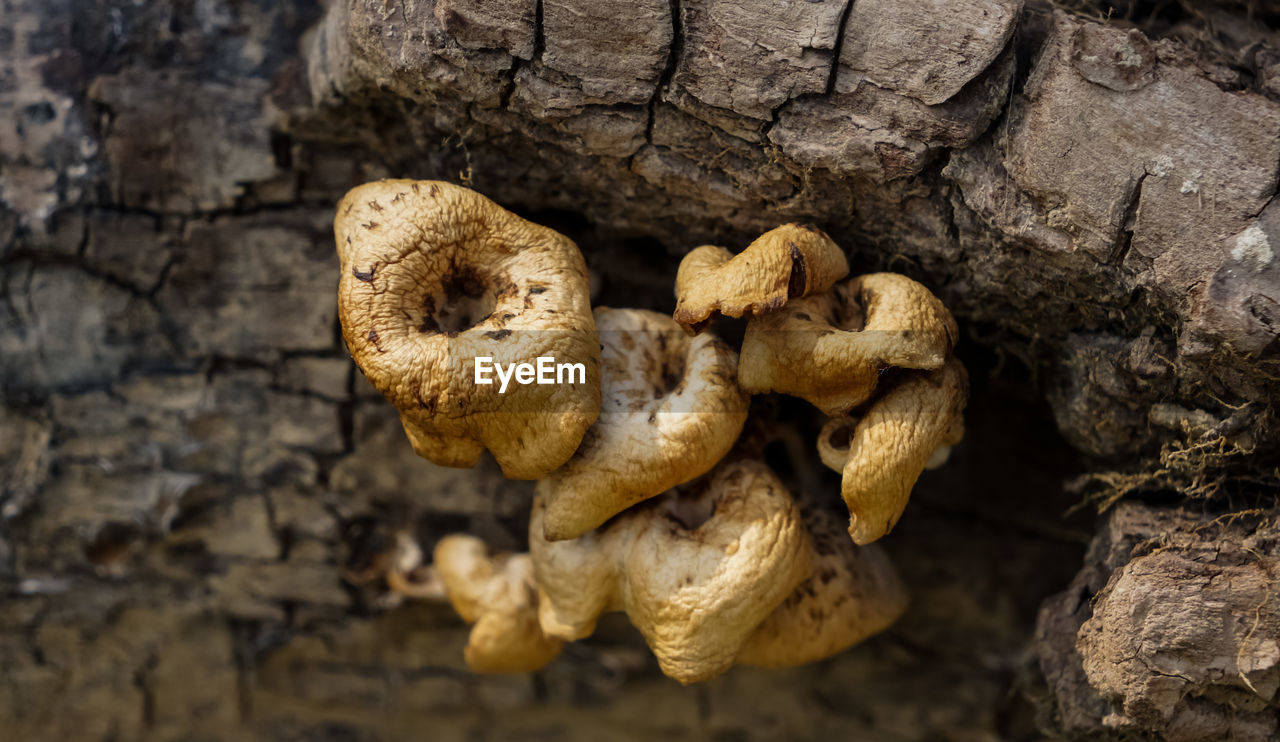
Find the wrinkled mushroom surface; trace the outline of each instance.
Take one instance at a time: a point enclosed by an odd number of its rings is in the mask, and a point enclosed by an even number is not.
[[[530,528],[530,547],[541,596],[540,612],[543,631],[552,636],[572,640],[590,635],[601,612],[623,609],[648,642],[665,674],[687,684],[711,678],[731,666],[748,636],[812,571],[812,548],[798,508],[775,474],[758,461],[738,461],[719,466],[697,494],[674,492],[639,505],[578,539],[550,542],[543,538],[544,497],[536,496]]]
[[[339,310],[345,341],[359,368],[397,409],[415,452],[439,465],[473,467],[484,448],[491,451],[506,476],[517,479],[539,478],[562,464],[571,456],[600,409],[599,346],[589,305],[587,270],[577,247],[566,237],[514,215],[478,193],[441,181],[384,180],[356,187],[339,204],[334,229],[340,262]],[[499,383],[476,384],[474,363],[481,356],[497,364],[536,363],[539,357],[551,357],[555,364],[582,364],[582,373],[564,376],[570,383],[543,384],[511,382],[503,393]]]
[[[724,248],[713,246],[698,247],[685,256],[678,269],[676,285],[677,304],[673,318],[690,333],[700,332],[717,313],[732,317],[740,317],[747,313],[757,315],[776,311],[789,300],[825,291],[833,284],[848,274],[848,264],[843,252],[824,232],[810,225],[788,224],[771,230],[755,240],[741,253],[735,256]]]
[[[820,457],[826,465],[842,473],[842,496],[850,512],[849,533],[855,543],[867,544],[888,533],[900,518],[916,480],[940,449],[956,445],[963,435],[962,415],[968,392],[967,375],[958,360],[951,358],[938,370],[905,372],[875,399],[861,416],[832,418],[821,430],[818,443]]]
[[[788,667],[824,659],[842,651],[888,628],[906,609],[908,597],[904,586],[888,557],[878,545],[857,546],[847,537],[837,517],[811,497],[800,501],[804,519],[813,544],[813,574],[764,620],[748,638],[738,655],[738,663],[766,667]]]
[[[890,367],[930,370],[941,367],[958,339],[958,328],[949,311],[926,287],[906,277],[888,272],[856,277],[823,294],[793,301],[777,313],[752,318],[747,327],[739,365],[739,384],[750,393],[777,392],[803,398],[829,415],[841,415],[870,398],[881,372]]]
[[[603,347],[602,412],[595,424],[588,430],[576,455],[564,466],[550,475],[540,488],[545,502],[544,529],[548,540],[574,539],[630,506],[705,474],[731,449],[745,422],[749,398],[737,385],[737,354],[711,333],[689,338],[669,316],[644,310],[596,308],[596,323]]]
[[[440,540],[433,553],[433,568],[451,604],[462,619],[473,625],[464,654],[468,666],[475,672],[529,672],[542,668],[561,652],[563,641],[544,635],[538,620],[538,593],[534,581],[533,566],[529,554],[501,554],[490,557],[482,540],[466,535],[452,535]]]

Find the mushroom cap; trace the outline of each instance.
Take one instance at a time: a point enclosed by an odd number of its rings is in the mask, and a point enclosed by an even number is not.
[[[676,285],[677,304],[673,318],[687,331],[695,335],[703,329],[715,313],[737,318],[748,312],[757,315],[775,311],[792,299],[824,291],[849,273],[844,252],[820,229],[808,224],[786,224],[764,233],[737,256],[722,247],[704,246],[695,249],[685,256],[678,269]]]
[[[563,645],[563,641],[544,635],[538,621],[538,594],[533,579],[533,566],[529,554],[501,554],[491,557],[482,540],[471,536],[458,534],[447,536],[438,543],[433,553],[434,568],[454,609],[463,620],[473,625],[464,654],[468,666],[475,672],[529,672],[542,668],[558,655]]]
[[[774,473],[759,461],[741,460],[719,466],[696,494],[673,492],[625,512],[599,529],[571,541],[547,542],[542,536],[543,496],[536,496],[530,530],[530,548],[543,600],[541,612],[543,630],[553,636],[576,639],[589,634],[602,611],[623,609],[651,647],[664,673],[685,684],[711,678],[730,667],[747,637],[812,571],[812,548],[797,506]]]
[[[335,234],[340,263],[339,310],[345,341],[359,368],[396,408],[416,453],[440,465],[473,467],[483,449],[490,450],[508,478],[541,478],[570,458],[600,409],[599,346],[589,305],[587,268],[575,244],[561,234],[522,219],[474,191],[439,181],[384,180],[359,186],[348,193],[338,205]],[[489,357],[497,364],[534,363],[543,355],[557,363],[582,363],[582,384],[510,384],[503,394],[499,384],[475,384],[474,358]]]
[[[739,365],[739,384],[750,393],[778,392],[803,398],[829,415],[841,415],[870,398],[882,371],[889,367],[932,370],[941,367],[958,339],[958,328],[950,312],[926,287],[906,277],[888,272],[861,276],[837,285],[827,293],[794,301],[775,314],[753,317],[745,333]]]
[[[796,666],[830,657],[887,628],[905,612],[908,601],[906,589],[888,557],[878,545],[857,546],[843,533],[838,518],[809,497],[801,501],[802,513],[813,543],[813,575],[788,596],[752,633],[739,652],[737,661],[742,664],[766,667]]]
[[[830,419],[819,434],[819,454],[825,465],[842,472],[842,496],[850,512],[849,534],[856,544],[869,544],[889,532],[901,516],[916,480],[939,448],[955,445],[963,435],[962,415],[968,392],[967,374],[959,361],[951,357],[941,368],[926,372],[908,372],[873,402],[860,418],[842,417]]]
[[[746,420],[749,397],[737,386],[737,356],[730,348],[711,333],[690,339],[670,317],[649,310],[597,308],[594,315],[603,347],[602,412],[571,460],[547,477],[542,489],[545,501],[545,537],[553,541],[579,537],[630,506],[705,474],[730,451]]]

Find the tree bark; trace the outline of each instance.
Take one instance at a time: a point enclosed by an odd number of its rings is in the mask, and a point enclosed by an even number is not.
[[[1032,1],[404,0],[166,3],[0,0],[0,460],[0,729],[14,739],[369,739],[428,736],[957,739],[1273,739],[1278,732],[1280,592],[1273,587],[1280,385],[1280,9],[1259,3],[1069,4]],[[395,531],[409,530],[426,548],[448,531],[470,530],[499,548],[523,548],[531,487],[502,479],[490,460],[475,470],[438,469],[413,456],[391,408],[355,373],[337,332],[332,206],[350,186],[388,175],[460,181],[578,241],[596,278],[594,302],[670,311],[678,257],[706,241],[736,249],[784,220],[816,222],[848,250],[855,272],[890,269],[919,279],[941,296],[965,328],[959,351],[974,381],[966,439],[947,468],[925,476],[887,546],[913,592],[913,609],[889,634],[823,664],[780,673],[741,669],[692,690],[664,681],[635,632],[617,620],[535,676],[471,676],[461,662],[467,629],[443,606],[400,604],[367,577]],[[1072,506],[1111,508],[1097,524]],[[834,494],[839,484],[816,471],[807,477]]]

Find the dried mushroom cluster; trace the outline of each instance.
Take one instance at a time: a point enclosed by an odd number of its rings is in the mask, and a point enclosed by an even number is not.
[[[343,270],[338,294],[344,337],[358,366],[397,409],[416,453],[440,465],[469,467],[488,449],[510,478],[537,479],[527,554],[493,554],[475,537],[454,534],[439,542],[427,566],[416,544],[403,538],[384,575],[390,588],[407,595],[446,598],[473,628],[464,658],[477,671],[532,671],[554,659],[565,642],[589,637],[603,612],[623,611],[644,636],[664,673],[686,684],[711,678],[737,663],[777,668],[828,657],[886,628],[906,609],[906,590],[875,540],[892,530],[922,469],[940,464],[962,436],[967,377],[952,352],[959,333],[949,312],[926,288],[902,276],[886,273],[847,278],[848,265],[841,249],[815,227],[788,224],[768,232],[737,256],[712,245],[690,251],[679,267],[674,318],[641,309],[590,308],[585,261],[568,238],[517,217],[477,193],[442,182],[387,180],[356,187],[340,203],[334,229]],[[830,417],[816,444],[821,461],[842,474],[842,494],[851,516],[846,538],[831,510],[810,491],[796,498],[744,440],[750,394],[779,393],[804,398]],[[579,377],[552,384],[485,384],[477,372],[480,356],[502,365],[533,361],[543,356],[582,366]],[[740,354],[705,329],[720,315],[748,318]]]

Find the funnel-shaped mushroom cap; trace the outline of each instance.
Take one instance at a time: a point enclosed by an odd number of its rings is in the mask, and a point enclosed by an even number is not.
[[[634,504],[705,474],[731,449],[745,422],[749,398],[737,385],[737,354],[711,333],[690,339],[669,316],[644,310],[598,308],[594,311],[603,349],[602,412],[595,424],[588,430],[576,455],[564,466],[550,475],[544,484],[546,537],[550,540],[574,539]]]
[[[794,666],[830,657],[887,628],[904,612],[908,601],[906,590],[888,557],[878,545],[856,546],[844,533],[838,519],[818,503],[806,499],[801,506],[814,547],[814,571],[749,637],[738,656],[738,663],[767,667]]]
[[[739,366],[739,383],[750,393],[778,392],[806,399],[829,415],[841,415],[869,398],[883,369],[891,367],[932,370],[941,367],[958,339],[958,328],[948,309],[925,287],[906,277],[888,272],[861,276],[834,287],[829,293],[790,302],[781,312],[751,319],[744,338]]]
[[[347,346],[364,374],[396,407],[416,453],[440,465],[472,467],[484,449],[490,450],[508,478],[537,479],[561,465],[572,455],[600,408],[599,346],[589,305],[587,269],[578,249],[567,237],[517,217],[474,191],[442,182],[387,180],[364,185],[350,191],[338,206],[335,233],[340,261],[339,312]],[[492,364],[546,364],[559,383],[525,383],[513,377],[504,392],[490,367],[490,384],[477,383],[476,358],[489,358]]]
[[[538,593],[534,583],[532,562],[528,554],[501,554],[490,558],[482,541],[467,535],[450,535],[438,542],[433,554],[434,568],[454,609],[466,622],[474,624],[463,655],[469,667],[476,672],[529,672],[542,668],[559,654],[563,644],[561,640],[548,637],[541,630],[538,619]]]
[[[962,365],[953,357],[938,370],[926,372],[907,372],[871,404],[861,418],[843,417],[830,419],[819,434],[819,455],[826,465],[842,473],[842,496],[850,512],[849,533],[856,544],[869,544],[889,532],[901,516],[915,482],[938,449],[955,445],[963,435],[962,415],[968,392],[967,376]]]
[[[625,512],[599,529],[573,541],[548,542],[542,536],[543,497],[536,497],[530,531],[530,547],[542,596],[541,616],[544,632],[564,638],[578,638],[589,634],[602,611],[623,609],[654,651],[663,672],[685,684],[708,679],[730,667],[747,637],[812,571],[811,545],[798,508],[777,477],[760,461],[736,461],[714,470],[705,489],[695,495],[674,492]]]
[[[825,291],[834,283],[848,274],[848,264],[843,252],[824,232],[810,225],[788,224],[776,228],[759,237],[737,256],[722,247],[702,246],[688,253],[679,266],[676,284],[677,304],[673,318],[690,333],[700,332],[715,313],[737,318],[748,312],[757,315],[775,311],[789,300]]]

